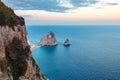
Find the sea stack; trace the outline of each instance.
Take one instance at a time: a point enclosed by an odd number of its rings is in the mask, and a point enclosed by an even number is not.
[[[27,38],[27,34],[25,24],[24,18],[17,16],[11,8],[10,8],[3,4],[5,3],[0,2],[0,80],[46,80],[46,79],[42,73],[41,73],[39,68],[32,56],[32,55],[29,44],[28,45]]]
[[[57,41],[54,33],[52,32],[48,32],[48,34],[44,36],[41,40],[39,44],[41,46],[53,46],[57,45]]]
[[[66,39],[64,43],[64,46],[69,46],[70,44],[70,43],[69,39]]]

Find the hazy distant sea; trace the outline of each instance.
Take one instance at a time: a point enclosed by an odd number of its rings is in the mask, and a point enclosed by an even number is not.
[[[58,42],[58,46],[52,47],[40,47],[34,50],[32,54],[35,59],[37,63],[40,67],[42,73],[51,80],[120,80],[120,26],[110,25],[109,26],[103,25],[97,25],[91,26],[93,25],[89,25],[83,26],[85,25],[73,26],[66,26],[62,25],[64,26],[27,26],[28,38],[32,43],[37,44],[38,44],[41,38],[50,31],[54,32],[56,36]],[[67,37],[70,41],[72,45],[68,47],[63,46],[63,43]]]

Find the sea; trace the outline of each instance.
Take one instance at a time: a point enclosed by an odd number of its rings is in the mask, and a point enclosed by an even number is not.
[[[39,47],[33,50],[32,53],[33,56],[36,62],[40,68],[40,71],[50,80],[120,80],[120,25],[36,25],[27,25],[26,30],[27,28],[27,36],[29,40],[30,41],[35,44],[37,45],[40,41],[42,37],[46,35],[47,33],[51,31],[55,34],[58,44],[57,46],[45,46]],[[71,45],[66,47],[66,46],[63,45],[64,41],[68,38],[70,41]]]

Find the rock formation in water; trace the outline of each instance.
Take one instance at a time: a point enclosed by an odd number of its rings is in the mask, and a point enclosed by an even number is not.
[[[22,17],[18,17],[11,8],[9,8],[6,6],[1,2],[0,3],[0,80],[46,80],[46,79],[40,72],[40,70],[33,58],[31,53],[30,46],[28,44],[26,34],[26,29],[24,19]]]
[[[42,38],[39,44],[41,46],[53,46],[57,45],[57,41],[55,36],[53,32],[50,32]]]
[[[65,46],[69,46],[70,44],[70,43],[69,39],[66,39],[64,43]]]

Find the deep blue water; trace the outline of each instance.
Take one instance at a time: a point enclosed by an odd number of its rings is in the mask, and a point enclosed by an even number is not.
[[[28,38],[32,43],[37,44],[39,43],[40,39],[50,31],[54,32],[56,36],[58,43],[58,45],[54,47],[40,47],[34,50],[32,54],[33,56],[40,68],[42,73],[51,80],[120,80],[120,26],[111,25],[111,26],[98,25],[90,26],[86,25],[88,26],[79,25],[81,26],[27,26]],[[67,37],[70,41],[71,42],[71,46],[67,47],[63,46],[63,43]]]

